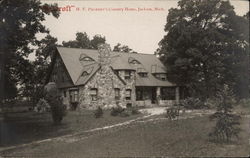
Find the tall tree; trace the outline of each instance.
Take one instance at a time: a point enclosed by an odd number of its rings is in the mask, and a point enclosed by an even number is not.
[[[77,32],[76,34],[76,38],[75,40],[67,41],[69,42],[63,41],[62,43],[64,47],[76,48],[91,49],[97,49],[98,45],[101,44],[105,43],[106,41],[105,37],[103,37],[100,35],[95,35],[90,41],[90,39],[86,32],[82,33],[83,32]]]
[[[38,49],[36,51],[36,57],[35,61],[30,61],[30,70],[28,71],[31,71],[30,75],[26,75],[29,79],[24,83],[20,89],[22,93],[24,96],[30,98],[36,104],[39,99],[39,98],[43,97],[43,91],[42,93],[43,88],[42,88],[46,82],[46,79],[51,61],[52,58],[56,49],[57,43],[57,38],[55,38],[48,34],[45,38],[39,41]]]
[[[59,15],[59,11],[56,9],[45,10],[46,7],[55,8],[58,6],[55,4],[43,4],[38,0],[21,0],[17,1],[13,0],[0,0],[0,38],[1,66],[1,83],[5,83],[4,79],[11,84],[2,85],[0,89],[2,90],[1,95],[2,96],[4,95],[6,90],[14,86],[19,82],[25,82],[27,78],[27,73],[32,73],[28,70],[30,64],[27,59],[28,55],[33,52],[30,46],[32,45],[36,45],[38,41],[35,35],[38,33],[47,33],[49,32],[46,28],[41,22],[45,20],[45,15],[52,15],[57,18]]]
[[[116,43],[118,44],[114,46],[113,51],[117,52],[130,53],[138,53],[134,51],[126,45],[121,45],[120,43]]]
[[[169,80],[178,84],[187,85],[194,95],[209,97],[215,94],[221,87],[225,83],[226,83],[233,87],[237,86],[237,78],[240,75],[236,73],[236,67],[246,67],[246,64],[240,66],[240,60],[244,56],[248,56],[249,43],[248,28],[248,23],[246,19],[235,14],[233,6],[228,1],[216,0],[180,0],[178,3],[178,8],[170,8],[165,29],[167,34],[160,42],[157,51],[161,59],[167,67],[168,75]]]

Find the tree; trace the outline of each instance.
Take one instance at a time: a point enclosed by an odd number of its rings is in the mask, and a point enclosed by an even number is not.
[[[118,44],[114,46],[113,51],[118,52],[131,53],[138,53],[134,51],[126,45],[123,45],[123,47],[120,43],[116,43]]]
[[[234,95],[231,89],[226,85],[224,85],[223,89],[218,92],[217,95],[218,99],[217,112],[210,116],[211,121],[212,120],[216,120],[217,121],[215,126],[213,130],[209,135],[211,139],[212,140],[222,142],[226,140],[226,141],[230,141],[233,136],[237,138],[240,131],[239,124],[240,116],[237,115],[232,112],[233,106],[235,103]]]
[[[0,63],[1,75],[1,90],[4,86],[1,96],[3,96],[8,89],[15,85],[25,83],[29,78],[32,72],[30,68],[31,68],[31,64],[27,58],[29,54],[33,52],[33,49],[29,46],[36,46],[38,41],[35,35],[38,33],[47,33],[49,32],[46,28],[41,22],[45,20],[45,15],[52,15],[57,18],[59,17],[59,10],[55,9],[46,10],[45,7],[55,8],[58,6],[55,4],[43,4],[38,0],[21,0],[17,1],[11,0],[0,0],[0,45],[1,59]],[[2,85],[4,82],[7,82],[11,84]],[[9,81],[3,81],[7,79]]]
[[[98,49],[98,47],[100,44],[104,44],[106,41],[105,37],[103,37],[100,35],[95,35],[91,41],[90,42],[92,49]]]
[[[82,33],[83,32],[77,32],[76,35],[76,39],[72,41],[72,40],[67,42],[63,41],[62,43],[64,47],[74,48],[91,49],[97,49],[99,44],[102,44],[106,42],[106,41],[105,37],[103,37],[100,35],[95,35],[91,41],[89,38],[89,37],[86,32]]]
[[[38,47],[36,50],[35,54],[36,58],[35,61],[29,61],[29,68],[31,73],[25,75],[29,78],[27,78],[27,81],[25,81],[20,89],[22,95],[30,99],[34,104],[35,105],[38,101],[40,98],[44,97],[42,91],[44,85],[45,85],[49,67],[51,62],[51,58],[53,57],[53,52],[54,54],[57,44],[57,38],[55,38],[48,34],[47,36],[39,41]]]
[[[165,29],[167,33],[160,42],[157,51],[161,59],[168,69],[168,80],[182,85],[186,85],[189,89],[191,94],[203,98],[207,98],[213,96],[218,90],[222,88],[223,83],[231,84],[235,91],[239,85],[237,82],[239,75],[238,70],[244,67],[244,71],[240,74],[246,75],[247,62],[242,63],[239,61],[249,55],[249,46],[248,21],[244,18],[236,15],[233,7],[228,1],[214,0],[182,0],[178,2],[178,8],[170,8]]]

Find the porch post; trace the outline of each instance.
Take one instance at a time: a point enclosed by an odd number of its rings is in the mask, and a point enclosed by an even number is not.
[[[179,104],[180,96],[179,89],[178,85],[175,90],[175,99],[177,104]]]
[[[158,106],[160,103],[160,98],[161,100],[160,95],[160,87],[156,87],[156,98]]]

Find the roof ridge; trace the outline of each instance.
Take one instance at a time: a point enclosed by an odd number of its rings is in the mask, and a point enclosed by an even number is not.
[[[137,55],[135,54],[144,55],[151,55],[155,56],[155,54],[139,53],[128,53],[124,52],[110,51],[114,53],[125,54],[133,54]],[[58,48],[62,48],[75,49],[87,50],[98,51],[97,49],[93,49],[81,48],[75,48],[60,46],[55,46]]]

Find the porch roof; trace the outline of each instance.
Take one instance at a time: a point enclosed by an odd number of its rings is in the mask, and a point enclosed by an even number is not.
[[[156,78],[150,73],[149,72],[147,77],[142,77],[137,74],[136,75],[136,79],[135,86],[149,86],[154,87],[152,86],[159,87],[165,87],[176,86],[176,84],[174,84],[168,81],[163,81]]]

